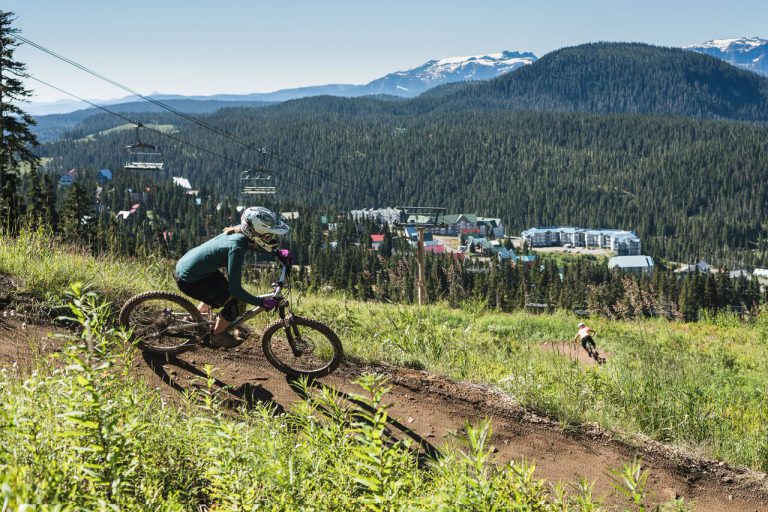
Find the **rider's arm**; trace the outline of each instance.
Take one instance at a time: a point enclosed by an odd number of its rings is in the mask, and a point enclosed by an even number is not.
[[[263,299],[253,295],[244,290],[241,285],[243,262],[244,264],[245,250],[235,247],[230,249],[228,256],[228,271],[229,291],[232,296],[241,301],[255,305],[261,305]]]

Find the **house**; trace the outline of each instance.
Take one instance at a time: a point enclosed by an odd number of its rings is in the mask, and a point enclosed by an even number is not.
[[[461,234],[480,234],[480,229],[477,225],[477,216],[473,214],[467,214],[462,213],[458,214],[450,214],[442,216],[441,221],[446,225],[440,232],[441,233],[453,236],[457,236]]]
[[[281,212],[280,215],[284,220],[294,220],[299,219],[299,212],[297,211],[293,211],[289,212]]]
[[[79,178],[79,174],[78,170],[73,168],[66,173],[60,177],[58,184],[62,187],[69,187]]]
[[[112,180],[113,179],[113,175],[111,170],[106,168],[98,171],[96,178],[98,183],[103,184]]]
[[[517,262],[517,256],[513,249],[507,249],[502,246],[494,247],[493,251],[496,255],[499,261],[512,260],[510,261]]]
[[[651,273],[654,266],[654,262],[652,257],[643,255],[633,255],[631,256],[616,256],[609,259],[608,265],[609,269],[617,268],[625,272],[640,273]]]
[[[489,251],[492,246],[489,241],[485,238],[481,237],[468,236],[466,239],[466,245],[468,249],[468,252],[482,253],[486,247]]]
[[[768,278],[768,269],[764,268],[755,268],[753,271],[752,275],[755,277],[760,278]]]
[[[481,228],[481,234],[487,236],[491,235],[496,238],[501,238],[505,236],[505,230],[501,218],[492,218],[480,217],[478,216],[476,221],[477,227]]]
[[[737,270],[729,271],[728,276],[729,274],[729,278],[734,279],[738,279],[742,277],[749,279],[751,275],[747,270],[741,269]]]

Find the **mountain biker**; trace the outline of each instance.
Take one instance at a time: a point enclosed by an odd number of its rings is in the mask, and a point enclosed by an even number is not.
[[[179,289],[187,295],[201,301],[196,308],[203,314],[208,314],[211,308],[221,308],[211,333],[213,340],[222,334],[239,313],[239,301],[259,306],[270,312],[277,307],[278,301],[271,298],[262,299],[247,292],[241,285],[242,269],[245,256],[248,250],[258,250],[275,256],[284,262],[290,261],[290,253],[285,249],[278,249],[278,236],[286,234],[290,229],[277,214],[266,208],[258,206],[252,206],[243,211],[240,224],[225,228],[221,234],[190,250],[177,262],[174,275]],[[218,269],[226,267],[228,278]]]
[[[578,331],[573,342],[580,341],[583,347],[590,357],[593,357],[593,352],[592,347],[596,346],[591,334],[597,334],[594,330],[587,326],[581,321],[578,325]]]

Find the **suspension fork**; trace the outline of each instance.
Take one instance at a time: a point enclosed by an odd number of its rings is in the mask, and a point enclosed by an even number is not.
[[[278,314],[283,324],[285,333],[294,356],[299,358],[303,353],[298,344],[297,341],[301,342],[301,335],[297,326],[293,322],[293,315],[289,313],[287,315],[285,305],[278,306]]]

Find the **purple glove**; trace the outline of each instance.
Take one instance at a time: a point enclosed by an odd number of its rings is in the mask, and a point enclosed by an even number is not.
[[[277,251],[277,257],[286,264],[289,265],[292,263],[292,259],[290,251],[287,249],[281,249]]]
[[[260,306],[267,311],[271,311],[275,309],[279,304],[280,303],[276,300],[271,298],[267,298],[262,300],[262,302]]]

